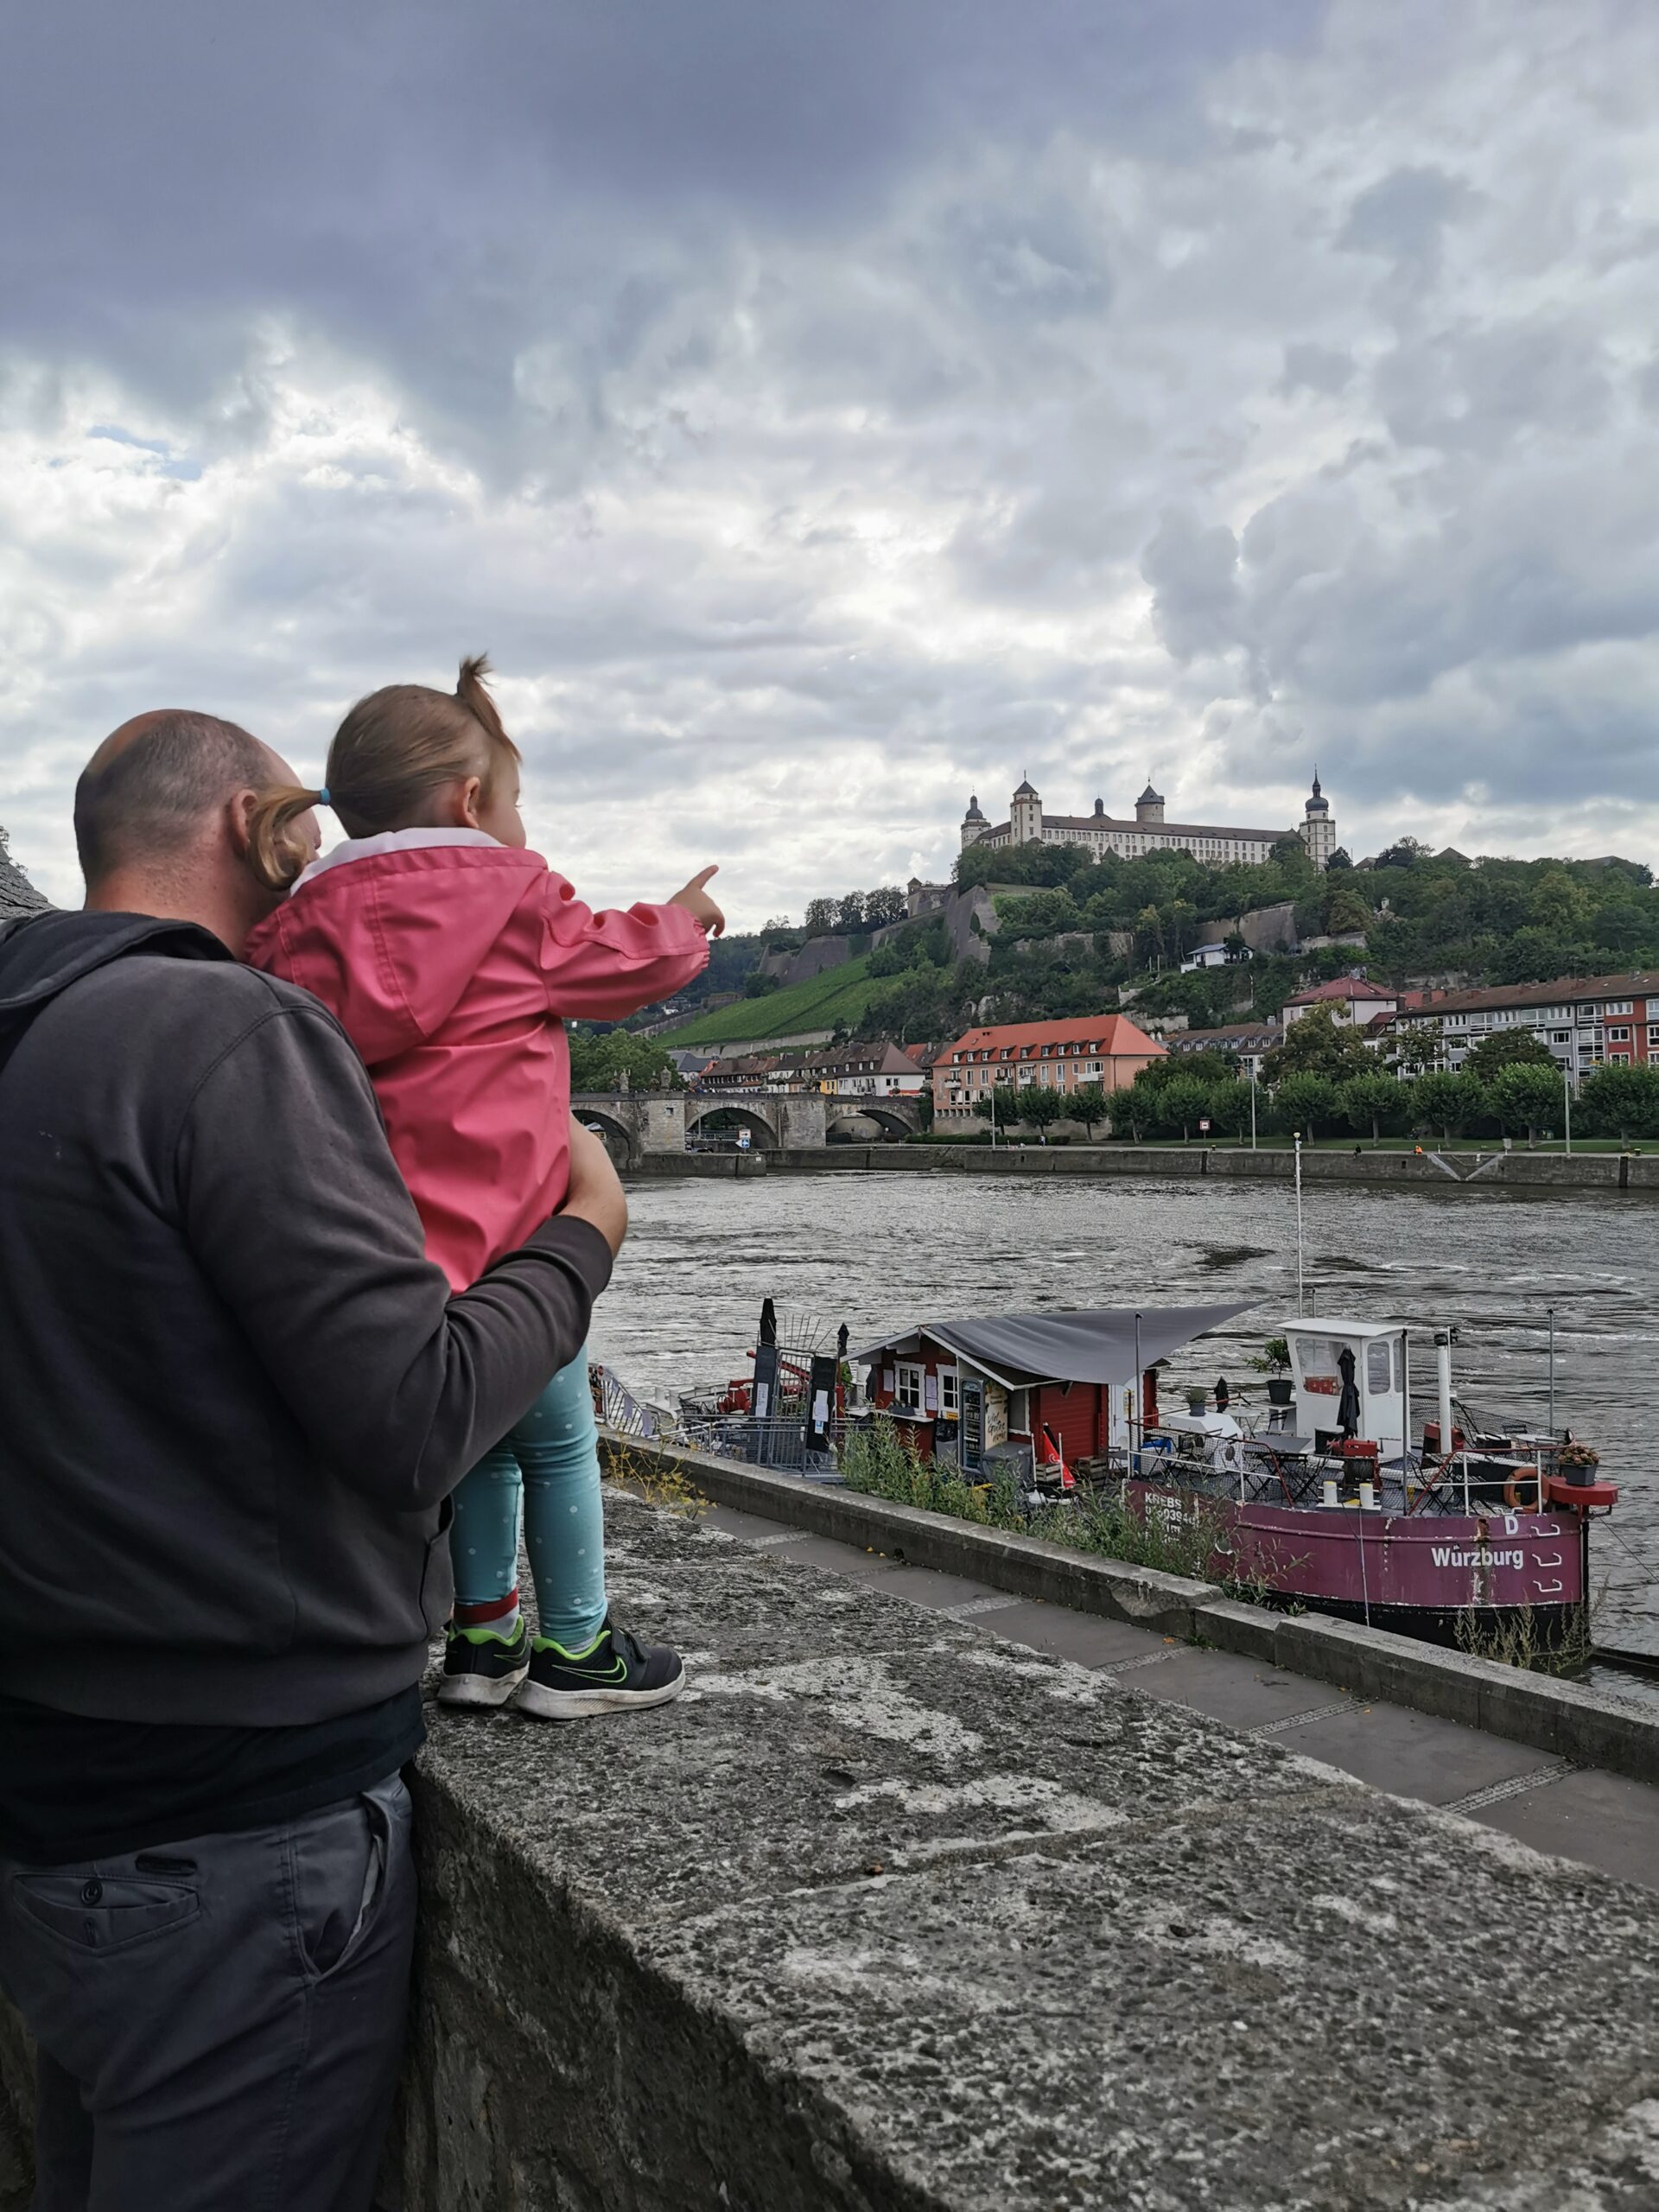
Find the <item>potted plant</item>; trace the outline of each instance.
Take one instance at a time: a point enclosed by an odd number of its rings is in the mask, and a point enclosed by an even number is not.
[[[1294,1402],[1294,1383],[1290,1374],[1291,1363],[1287,1339],[1282,1335],[1268,1338],[1262,1354],[1252,1357],[1250,1365],[1268,1376],[1267,1389],[1269,1404],[1278,1407],[1288,1407]]]
[[[1190,1414],[1195,1417],[1202,1416],[1207,1412],[1209,1394],[1204,1386],[1190,1386],[1185,1389]]]
[[[1577,1486],[1588,1486],[1596,1481],[1599,1461],[1599,1453],[1590,1446],[1574,1440],[1570,1437],[1560,1448],[1556,1458],[1556,1468],[1567,1482]]]

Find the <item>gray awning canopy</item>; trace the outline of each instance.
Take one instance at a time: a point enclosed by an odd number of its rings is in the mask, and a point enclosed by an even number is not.
[[[923,1322],[852,1356],[863,1362],[906,1354],[922,1333],[1000,1379],[1026,1378],[1106,1384],[1125,1382],[1135,1374],[1137,1331],[1135,1308]],[[1255,1300],[1214,1306],[1140,1309],[1137,1347],[1142,1370],[1248,1310]]]

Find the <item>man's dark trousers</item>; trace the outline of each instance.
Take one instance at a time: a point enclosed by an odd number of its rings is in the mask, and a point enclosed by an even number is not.
[[[359,1796],[273,1827],[200,1838],[139,1853],[42,1870],[0,1857],[0,1979],[40,2046],[35,2212],[368,2212],[401,2055],[416,1903],[408,1794],[396,1774]]]

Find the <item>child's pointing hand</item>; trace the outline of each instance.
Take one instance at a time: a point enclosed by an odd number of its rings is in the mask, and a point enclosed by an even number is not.
[[[683,908],[707,934],[719,938],[723,932],[726,920],[722,911],[706,893],[705,887],[718,869],[717,865],[706,868],[692,878],[689,883],[665,902]]]

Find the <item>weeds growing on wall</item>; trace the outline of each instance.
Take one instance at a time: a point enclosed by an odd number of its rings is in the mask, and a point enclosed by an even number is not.
[[[988,1485],[971,1484],[950,1465],[921,1459],[892,1421],[879,1420],[847,1437],[839,1461],[846,1487],[894,1502],[1042,1539],[1073,1550],[1173,1575],[1207,1580],[1250,1602],[1264,1602],[1268,1592],[1255,1581],[1219,1580],[1213,1571],[1217,1554],[1228,1549],[1229,1533],[1225,1518],[1203,1500],[1189,1499],[1179,1513],[1144,1512],[1109,1494],[1082,1493],[1067,1504],[1042,1505],[1027,1513],[1014,1481],[1004,1475]]]
[[[1478,1608],[1462,1609],[1454,1618],[1452,1627],[1455,1647],[1465,1654],[1515,1668],[1551,1675],[1569,1675],[1580,1672],[1592,1656],[1594,1618],[1605,1592],[1599,1592],[1587,1603],[1573,1608],[1565,1634],[1560,1633],[1560,1612],[1539,1612],[1529,1605],[1500,1619]]]
[[[697,1520],[710,1510],[711,1501],[696,1490],[679,1463],[663,1459],[652,1453],[636,1453],[625,1445],[606,1445],[603,1463],[606,1478],[621,1484],[649,1503],[686,1520]]]

